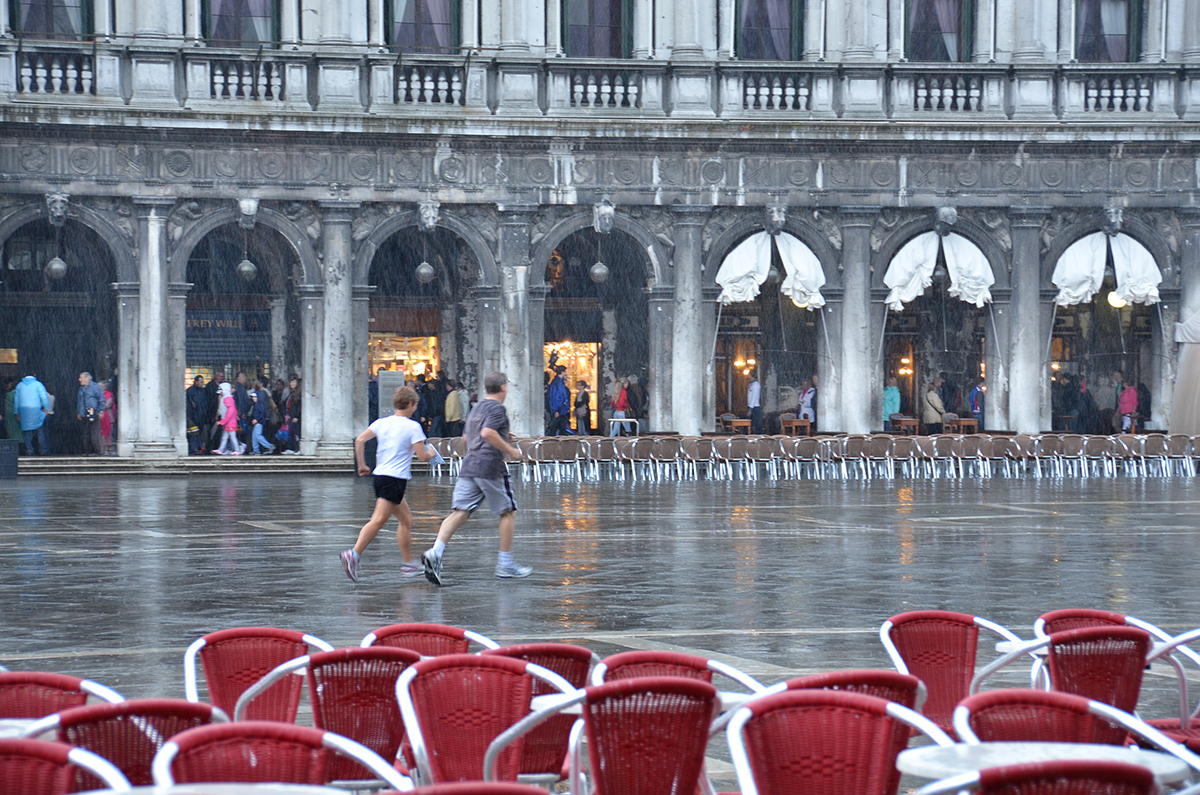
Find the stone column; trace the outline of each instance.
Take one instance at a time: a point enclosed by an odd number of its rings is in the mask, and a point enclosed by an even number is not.
[[[137,37],[155,39],[177,38],[183,36],[183,5],[178,3],[164,3],[159,0],[133,0],[133,6]]]
[[[701,32],[701,4],[684,0],[674,3],[674,42],[671,55],[671,60],[698,60],[704,58],[704,50]]]
[[[849,206],[842,208],[843,247],[842,251],[843,289],[840,360],[841,382],[839,386],[842,412],[841,428],[826,428],[851,433],[868,433],[872,426],[872,375],[878,367],[876,360],[878,352],[871,338],[871,297],[870,276],[871,256],[870,237],[872,226],[880,211],[878,207]],[[818,386],[818,401],[822,395]]]
[[[1195,13],[1194,7],[1191,12],[1183,14],[1183,37],[1182,56],[1185,61],[1192,64],[1200,62],[1200,14]]]
[[[817,311],[818,341],[817,375],[819,382],[817,388],[817,428],[821,431],[837,431],[845,428],[845,423],[841,400],[843,376],[841,366],[842,325],[843,309],[841,289],[821,289],[827,304]]]
[[[321,284],[297,285],[297,294],[299,299],[302,340],[301,362],[298,373],[302,380],[301,396],[300,453],[306,455],[315,455],[323,434],[322,397],[325,383],[323,364],[326,350],[324,312],[325,286]]]
[[[119,410],[117,414],[117,454],[121,457],[132,457],[137,434],[139,416],[137,399],[138,387],[135,379],[138,372],[140,285],[134,281],[113,284],[117,302],[118,324],[117,345],[118,349],[117,362],[120,373],[117,392],[115,396]],[[62,403],[70,408],[58,411],[59,416],[67,418],[68,422],[75,423],[75,392],[71,391]]]
[[[490,285],[473,288],[470,293],[477,303],[478,326],[477,330],[478,358],[477,371],[473,374],[462,373],[463,378],[480,398],[484,393],[483,383],[486,376],[490,372],[502,370],[500,346],[503,338],[503,304],[499,287]]]
[[[187,295],[193,285],[189,283],[169,283],[168,288],[168,317],[170,348],[169,352],[170,362],[165,381],[166,397],[166,412],[169,432],[179,456],[188,456],[186,409],[186,388],[191,385],[185,381],[186,360],[186,321]]]
[[[133,372],[121,372],[121,380],[133,380],[137,385],[138,424],[132,453],[137,458],[175,457],[176,450],[171,431],[172,419],[169,415],[169,394],[171,390],[178,391],[183,381],[182,369],[174,371],[176,360],[170,315],[167,262],[167,219],[175,200],[169,197],[135,197],[134,202],[138,225],[138,352]]]
[[[530,417],[531,426],[537,435],[545,434],[545,412],[544,375],[546,371],[545,350],[545,300],[551,289],[543,284],[529,288],[528,312],[529,369],[531,394]],[[574,384],[567,387],[573,391]]]
[[[991,313],[986,321],[988,325],[985,334],[986,393],[985,397],[984,426],[987,431],[1009,430],[1009,383],[1010,375],[1009,358],[1011,354],[1007,341],[1011,338],[1012,326],[1011,291],[992,288],[993,303],[987,311]]]
[[[373,288],[365,285],[357,285],[353,287],[352,303],[352,340],[356,341],[353,348],[354,385],[352,435],[356,435],[375,418],[368,418],[368,383],[370,379],[369,321],[370,317],[369,299]]]
[[[501,49],[505,51],[525,53],[545,49],[545,23],[546,17],[544,0],[500,0]]]
[[[671,408],[673,383],[671,350],[674,334],[674,290],[669,287],[655,287],[647,289],[649,317],[649,382],[647,386],[649,394],[649,429],[654,432],[675,430],[673,414]]]
[[[671,370],[673,377],[671,384],[671,404],[673,416],[673,429],[684,435],[699,435],[704,424],[704,401],[706,374],[713,370],[712,339],[704,334],[703,287],[704,282],[701,233],[708,214],[708,207],[682,206],[674,210],[675,246],[673,264],[675,286]]]
[[[271,356],[272,388],[275,379],[283,379],[286,385],[288,378],[286,353],[287,343],[287,298],[280,296],[270,300],[271,322]]]
[[[535,205],[500,206],[499,264],[501,272],[502,320],[503,325],[500,343],[500,370],[506,373],[509,385],[506,405],[512,431],[517,437],[540,433],[543,422],[541,367],[531,373],[530,352],[532,348],[528,286],[530,263],[530,232]]]
[[[322,433],[317,450],[318,456],[338,458],[350,456],[354,435],[354,396],[358,375],[355,364],[357,349],[362,347],[354,328],[354,295],[352,265],[352,224],[359,202],[322,202],[321,207],[323,216],[322,233],[324,277],[324,348],[320,369],[320,385],[316,388],[319,395]],[[310,416],[314,413],[310,408],[304,416]]]
[[[1008,355],[1009,379],[1009,416],[1008,429],[1020,433],[1037,433],[1043,426],[1043,406],[1048,407],[1047,382],[1042,364],[1049,331],[1044,321],[1041,303],[1041,274],[1040,231],[1042,223],[1050,209],[1046,207],[1019,206],[1010,208],[1012,247],[1012,281],[1010,331]]]
[[[840,8],[846,17],[846,36],[843,46],[843,60],[858,61],[872,60],[873,49],[869,40],[869,10],[867,0],[860,0],[856,2],[851,2]]]
[[[1200,310],[1200,208],[1181,208],[1176,210],[1184,232],[1180,257],[1180,286],[1179,321],[1186,322]]]
[[[461,378],[458,365],[458,312],[457,305],[453,303],[447,303],[439,309],[439,361],[440,369],[444,371],[450,379],[457,380]]]
[[[702,394],[703,398],[700,422],[701,432],[714,432],[716,428],[717,409],[716,404],[715,343],[718,332],[718,312],[721,289],[714,283],[708,284],[709,278],[714,278],[715,274],[705,278],[702,293],[703,298],[701,328],[701,354],[705,363]]]
[[[616,311],[611,308],[604,308],[602,312],[601,342],[597,391],[600,400],[599,404],[602,408],[604,398],[611,400],[615,398],[614,384],[617,377],[614,352],[617,346],[617,332]],[[603,434],[610,432],[610,426],[604,422],[604,415],[600,412],[598,425]]]

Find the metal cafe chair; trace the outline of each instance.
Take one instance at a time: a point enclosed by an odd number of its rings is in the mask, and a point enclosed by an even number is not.
[[[897,670],[901,673],[914,675],[924,681],[928,689],[928,698],[922,712],[946,732],[952,731],[952,715],[955,705],[968,694],[975,668],[979,631],[985,629],[1009,641],[1020,642],[1019,638],[1005,627],[983,618],[949,611],[912,611],[896,615],[884,621],[880,629],[880,639]]]
[[[91,680],[55,673],[28,671],[0,671],[0,718],[35,719],[66,709],[85,705],[90,695],[109,703],[118,703],[125,700],[123,696],[110,688]]]
[[[385,626],[368,633],[360,643],[360,647],[387,646],[408,649],[426,657],[448,654],[466,654],[472,642],[489,649],[499,648],[499,644],[484,635],[465,629],[448,625],[421,623],[409,623]]]
[[[963,791],[977,792],[981,795],[1063,795],[1067,793],[1103,793],[1107,795],[1154,795],[1159,791],[1153,772],[1142,766],[1107,760],[1061,760],[1045,762],[1036,762],[989,768],[956,776],[932,783],[918,790],[916,795],[941,795]]]
[[[63,795],[88,789],[104,788],[116,792],[131,791],[130,783],[112,763],[90,751],[63,743],[42,740],[5,738],[0,740],[0,778],[6,795]]]
[[[486,781],[453,782],[419,787],[410,791],[417,795],[546,795],[546,789],[532,785],[510,782]],[[398,795],[395,791],[377,793],[377,795]]]
[[[761,695],[735,710],[725,731],[741,794],[800,792],[819,792],[823,795],[894,795],[898,790],[901,773],[896,769],[896,758],[908,745],[913,728],[941,746],[952,746],[954,741],[927,718],[899,704],[861,693],[822,689],[790,689],[784,692]]]
[[[334,648],[316,636],[290,630],[264,627],[244,627],[223,630],[205,635],[193,642],[186,650],[183,661],[186,699],[193,702],[200,702],[196,679],[195,662],[198,656],[202,664],[210,702],[230,715],[234,712],[238,699],[245,690],[277,666],[308,652],[310,645],[327,652]],[[281,681],[260,695],[246,714],[247,719],[293,722],[298,709],[303,679],[297,676]]]
[[[503,655],[475,655],[457,654],[425,659],[407,668],[397,682],[395,690],[406,732],[415,757],[417,780],[422,785],[460,780],[474,780],[482,777],[485,754],[490,743],[505,730],[530,713],[534,679],[539,679],[563,693],[575,692],[575,688],[559,675],[539,665]],[[500,759],[500,780],[516,780],[523,762],[522,749],[518,744]]]
[[[557,714],[578,709],[582,715],[571,731],[569,755],[569,789],[572,795],[586,795],[590,792],[629,795],[653,795],[657,793],[712,793],[712,787],[703,771],[710,722],[720,703],[713,685],[692,679],[653,676],[614,681],[571,692],[534,712],[497,736],[487,749],[483,769],[485,781],[500,778],[503,759],[528,731]],[[590,786],[584,781],[581,740],[586,737]]]
[[[350,739],[328,731],[276,721],[243,721],[197,727],[180,733],[168,740],[154,757],[152,765],[155,786],[166,787],[190,783],[280,783],[326,785],[333,781],[337,766],[331,763],[336,756],[345,757],[362,766],[391,787],[401,790],[411,789],[411,781],[370,749]]]
[[[58,741],[91,751],[107,760],[117,767],[133,786],[148,786],[152,784],[151,763],[156,753],[169,738],[185,730],[203,725],[228,722],[228,717],[222,710],[209,704],[189,702],[181,699],[134,699],[117,703],[82,706],[64,710],[36,721],[24,730],[23,737],[36,738],[47,732],[55,732]]]
[[[235,707],[234,720],[240,720],[247,706],[263,691],[280,679],[296,672],[307,671],[308,689],[315,727],[347,737],[364,745],[386,760],[396,759],[405,735],[395,695],[395,683],[404,670],[421,659],[421,654],[409,649],[389,646],[376,646],[343,648],[299,657],[278,666],[242,694]],[[352,760],[345,758],[332,758],[333,780],[360,782],[367,771]]]
[[[673,676],[692,678],[711,683],[714,673],[718,673],[734,681],[754,693],[763,692],[766,688],[759,681],[739,669],[717,660],[677,652],[649,650],[637,650],[620,653],[604,658],[592,669],[591,682],[595,685],[622,679],[652,676],[656,677]]]

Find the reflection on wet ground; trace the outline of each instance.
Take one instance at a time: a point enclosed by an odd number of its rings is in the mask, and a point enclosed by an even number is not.
[[[840,482],[518,484],[517,559],[536,568],[528,581],[494,580],[495,520],[481,512],[450,543],[442,588],[399,577],[400,559],[389,527],[365,555],[358,585],[348,582],[337,559],[370,513],[374,497],[368,480],[329,476],[258,476],[241,480],[206,478],[32,479],[0,483],[0,664],[94,677],[131,697],[183,695],[182,652],[199,635],[231,626],[274,625],[307,631],[337,645],[353,645],[374,627],[417,620],[466,626],[503,642],[554,639],[583,643],[603,655],[629,648],[677,649],[722,658],[769,682],[801,673],[848,667],[891,667],[876,635],[882,619],[908,609],[943,608],[989,617],[1028,637],[1034,617],[1061,606],[1088,606],[1135,615],[1177,632],[1200,625],[1196,596],[1200,559],[1197,493],[1190,479]],[[428,546],[449,504],[453,481],[417,479],[409,490],[419,551]],[[1143,715],[1167,716],[1174,707],[1166,668],[1151,673],[1142,702]]]

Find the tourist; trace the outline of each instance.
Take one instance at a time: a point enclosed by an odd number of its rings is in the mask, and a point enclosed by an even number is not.
[[[494,573],[497,578],[523,578],[531,575],[532,567],[517,565],[511,554],[515,528],[515,513],[517,509],[506,466],[506,456],[517,460],[522,453],[511,442],[508,415],[503,405],[508,393],[506,374],[494,371],[485,378],[486,395],[471,413],[466,425],[467,451],[462,461],[452,500],[453,511],[441,524],[435,544],[422,555],[425,577],[434,585],[441,585],[444,549],[455,531],[465,523],[476,509],[486,500],[492,513],[499,516],[499,553]]]
[[[967,404],[970,412],[975,418],[977,422],[977,428],[980,432],[984,430],[984,413],[985,407],[986,387],[983,380],[979,380],[971,389],[968,393],[967,400]]]
[[[301,398],[301,378],[296,374],[291,374],[289,381],[288,390],[284,405],[284,424],[287,429],[287,437],[283,453],[292,454],[298,454],[301,434],[302,411]]]
[[[807,419],[810,423],[810,430],[816,431],[817,394],[818,378],[815,374],[803,382],[802,389],[798,403],[798,413],[800,419]]]
[[[553,436],[568,435],[570,431],[569,421],[571,401],[570,391],[565,383],[564,374],[566,370],[565,366],[559,364],[555,369],[555,374],[548,387],[548,404],[549,420],[546,435]]]
[[[945,370],[939,373],[938,379],[940,383],[938,387],[938,395],[944,407],[945,412],[957,414],[960,401],[960,394],[957,386],[951,379],[949,375]]]
[[[580,436],[590,436],[592,432],[590,421],[590,397],[587,382],[580,379],[577,383],[577,392],[574,403],[574,412],[576,419],[576,433]]]
[[[637,375],[631,375],[626,378],[627,390],[627,397],[629,404],[626,416],[637,419],[643,418],[646,408],[646,392]]]
[[[219,446],[214,452],[219,455],[242,455],[245,446],[237,439],[238,421],[238,414],[232,386],[229,382],[224,382],[219,385],[221,403],[218,412],[218,424],[222,431],[222,438]]]
[[[104,383],[103,388],[105,407],[101,420],[101,436],[104,454],[109,454],[113,441],[113,432],[115,428],[115,396],[110,387],[110,383]]]
[[[221,370],[216,370],[213,379],[209,381],[205,389],[206,401],[206,424],[201,430],[204,448],[215,451],[217,447],[217,437],[222,429],[218,422],[218,414],[222,399],[219,390],[219,385],[225,381],[225,373]]]
[[[625,379],[619,379],[614,383],[613,390],[614,396],[611,401],[612,415],[613,420],[625,418],[630,407]],[[612,422],[610,436],[615,438],[618,434],[627,435],[631,432],[631,425],[627,423]]]
[[[758,434],[762,433],[761,424],[762,417],[761,398],[761,387],[757,375],[752,377],[747,390],[747,402],[751,424],[751,433]]]
[[[250,420],[251,402],[246,374],[238,371],[233,386],[233,395],[237,409],[237,414],[239,422],[237,430],[240,442],[243,448],[250,442]]]
[[[939,376],[928,384],[924,399],[923,420],[926,427],[925,433],[930,435],[942,433],[943,416],[946,410],[937,391],[942,384],[942,380]]]
[[[83,447],[84,455],[103,455],[101,435],[100,420],[105,407],[104,392],[99,383],[93,381],[90,373],[82,372],[79,377],[80,387],[77,394],[77,419],[82,425]]]
[[[49,455],[54,447],[53,434],[53,420],[55,413],[56,396],[52,386],[46,385],[46,389],[48,397],[49,407],[46,412],[43,426],[47,443],[46,448],[46,454]]]
[[[1074,428],[1076,433],[1085,434],[1096,434],[1102,432],[1098,406],[1085,381],[1081,379],[1079,383],[1079,396],[1076,403],[1077,413]]]
[[[1133,428],[1133,421],[1138,409],[1138,391],[1131,380],[1124,380],[1123,389],[1119,395],[1118,410],[1121,416],[1121,432],[1131,432]]]
[[[49,396],[44,385],[30,372],[16,386],[14,392],[14,408],[19,417],[24,441],[25,455],[34,455],[33,445],[36,438],[38,453],[43,456],[48,454],[45,424],[46,417],[50,407]]]
[[[901,395],[898,386],[898,379],[894,376],[888,378],[887,383],[883,391],[883,427],[885,432],[889,432],[893,430],[891,427],[891,419],[892,415],[900,413],[901,401]]]
[[[425,446],[426,438],[420,426],[411,417],[419,399],[412,387],[402,386],[395,389],[392,399],[394,414],[376,420],[355,439],[355,450],[358,475],[363,476],[373,473],[365,464],[365,443],[372,439],[378,439],[374,474],[375,507],[371,518],[361,529],[354,547],[341,553],[340,557],[347,575],[354,582],[358,582],[358,568],[362,555],[391,516],[397,519],[397,541],[403,562],[400,572],[402,578],[418,577],[424,573],[424,564],[413,556],[411,546],[412,514],[405,497],[406,488],[411,476],[411,463],[414,456],[427,463],[436,455]]]
[[[463,421],[463,397],[464,393],[460,391],[461,385],[453,380],[447,383],[449,389],[444,408],[444,433],[446,437],[454,438],[462,435]]]
[[[197,375],[193,381],[193,385],[185,391],[188,449],[188,455],[198,455],[206,449],[206,441],[203,436],[203,432],[208,414],[207,405],[207,395],[203,376]]]
[[[1138,402],[1137,413],[1143,427],[1150,420],[1152,408],[1152,398],[1151,393],[1147,385],[1139,381],[1136,386],[1138,398]]]
[[[1119,429],[1121,425],[1121,420],[1120,401],[1122,392],[1125,387],[1125,380],[1122,371],[1113,371],[1110,377],[1114,386],[1114,395],[1112,407],[1112,425],[1114,431]]]
[[[3,411],[5,438],[21,441],[23,435],[21,431],[19,415],[15,407],[15,389],[16,383],[15,379],[9,378],[4,381],[3,389],[4,397],[4,406]]]
[[[265,454],[274,452],[274,447],[265,436],[265,429],[269,419],[269,411],[265,401],[270,398],[264,398],[265,392],[258,388],[249,393],[251,400],[250,422],[251,426],[251,455]]]

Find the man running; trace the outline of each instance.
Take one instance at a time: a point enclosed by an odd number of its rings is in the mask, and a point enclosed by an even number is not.
[[[471,412],[466,423],[467,452],[462,461],[452,500],[453,512],[442,522],[435,545],[422,555],[425,577],[433,584],[441,586],[442,557],[447,543],[455,532],[486,499],[492,514],[499,516],[499,553],[495,571],[496,578],[525,578],[532,573],[532,567],[517,565],[511,554],[517,509],[506,467],[506,457],[520,458],[520,451],[510,443],[509,420],[503,404],[507,395],[507,378],[504,373],[494,372],[485,378],[486,395]]]
[[[420,426],[410,418],[417,407],[418,397],[413,387],[401,386],[393,393],[394,414],[375,421],[355,439],[355,449],[358,474],[363,477],[372,472],[365,464],[364,453],[365,442],[378,437],[374,486],[377,499],[372,517],[361,529],[354,547],[341,553],[340,557],[348,577],[357,583],[360,557],[392,515],[398,520],[397,541],[404,562],[400,576],[408,578],[419,576],[423,570],[421,562],[413,558],[411,544],[412,514],[404,498],[407,484],[411,477],[411,462],[414,455],[423,461],[429,461],[436,455],[425,447],[425,436]]]

